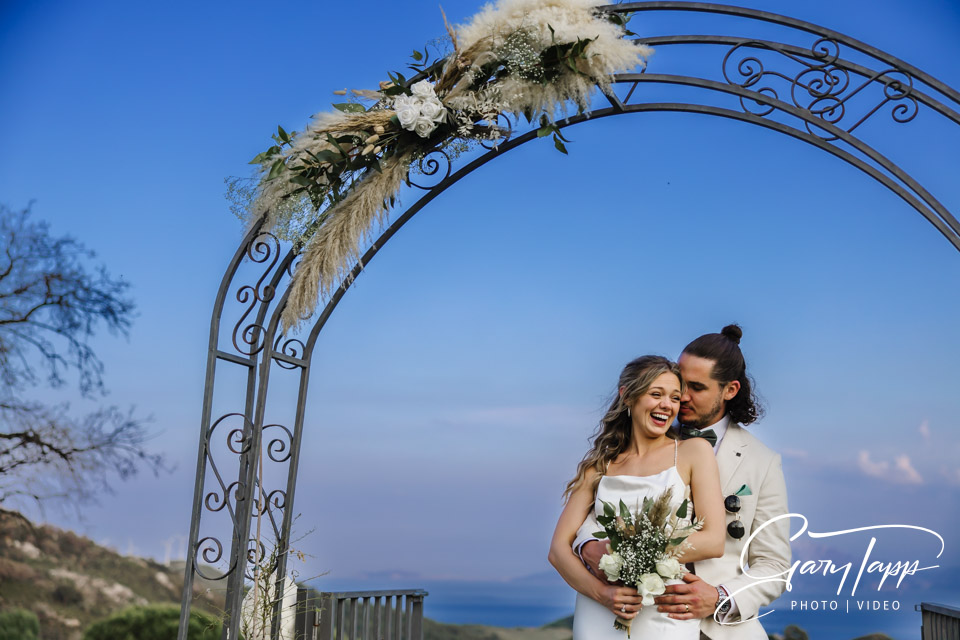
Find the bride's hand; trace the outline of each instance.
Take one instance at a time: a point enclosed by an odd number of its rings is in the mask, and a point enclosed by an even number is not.
[[[600,603],[606,608],[621,618],[626,619],[631,619],[635,617],[642,607],[642,599],[638,592],[635,588],[611,585],[606,587],[602,590]]]

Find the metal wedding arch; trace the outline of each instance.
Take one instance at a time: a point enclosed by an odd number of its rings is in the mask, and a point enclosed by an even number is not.
[[[255,226],[249,231],[228,266],[218,292],[211,321],[196,476],[178,640],[187,640],[187,622],[194,593],[195,576],[227,585],[223,640],[238,638],[240,602],[253,565],[282,578],[286,570],[310,368],[318,336],[355,276],[399,229],[443,191],[489,161],[537,137],[535,128],[507,140],[460,165],[439,150],[427,155],[409,178],[410,185],[425,191],[369,247],[345,283],[331,296],[304,338],[283,336],[278,323],[297,256],[293,248],[283,251],[279,239]],[[960,125],[960,93],[906,62],[855,39],[817,25],[768,12],[708,3],[666,1],[627,3],[602,7],[607,12],[693,12],[737,20],[738,27],[761,23],[777,25],[785,41],[760,40],[736,35],[695,35],[675,33],[639,38],[640,42],[672,51],[686,47],[708,47],[711,53],[697,56],[704,70],[696,75],[657,74],[656,59],[645,72],[618,75],[605,106],[558,122],[561,128],[597,118],[630,113],[675,112],[715,116],[759,126],[813,145],[862,171],[905,201],[960,250],[960,222],[918,180],[883,154],[883,137],[874,145],[859,137],[867,121],[883,117],[901,125],[914,119],[921,110],[929,110],[944,125]],[[292,425],[267,422],[270,374],[278,370],[298,375],[299,391]],[[233,410],[214,417],[215,382],[228,366],[239,372],[245,382],[230,385],[237,398],[231,399]],[[694,88],[701,100],[689,102],[647,102],[642,99],[649,85]],[[265,526],[279,553],[269,553],[259,535],[251,535],[252,524]],[[261,471],[266,464],[281,481],[271,488]],[[242,265],[256,267],[256,275],[248,280],[236,277]],[[221,327],[225,318],[239,317],[232,329]]]

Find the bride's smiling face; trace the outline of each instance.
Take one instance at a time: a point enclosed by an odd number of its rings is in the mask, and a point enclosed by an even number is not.
[[[639,428],[641,432],[655,438],[665,433],[670,427],[679,410],[681,395],[680,381],[675,374],[667,372],[660,375],[643,394],[639,397],[631,408],[633,428]]]

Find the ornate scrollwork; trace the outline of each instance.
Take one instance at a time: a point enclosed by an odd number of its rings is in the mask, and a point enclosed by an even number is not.
[[[272,517],[274,511],[282,511],[286,505],[286,492],[282,489],[275,489],[265,496],[254,501],[251,517],[256,518],[265,515]]]
[[[410,174],[414,171],[408,172],[407,181],[408,185],[424,190],[428,190],[432,189],[449,177],[452,171],[452,161],[449,155],[443,150],[439,148],[434,148],[417,159],[415,163],[411,166],[418,174],[430,178],[433,183],[424,185],[416,183],[411,179]]]
[[[263,542],[255,538],[249,538],[246,551],[247,563],[248,567],[252,566],[256,567],[258,566],[263,569],[263,562],[266,557],[266,547]],[[249,579],[253,579],[253,575],[248,572],[245,573]]]
[[[206,494],[203,501],[208,511],[217,512],[227,508],[233,521],[236,522],[235,512],[230,499],[232,494],[234,504],[246,498],[246,493],[244,483],[236,481],[226,485],[212,454],[212,440],[215,429],[226,419],[236,417],[243,418],[246,424],[244,428],[235,428],[228,432],[226,442],[228,449],[237,455],[241,455],[249,451],[252,445],[252,441],[248,421],[242,413],[228,413],[217,419],[209,429],[205,437],[205,449],[208,462],[217,482],[218,486]]]
[[[232,565],[226,573],[217,572],[209,573],[204,570],[204,565],[199,561],[202,555],[203,562],[208,566],[214,565],[222,559],[223,555],[223,546],[219,539],[211,536],[207,536],[199,540],[195,547],[192,561],[194,569],[198,575],[207,580],[220,580],[224,578],[235,569]]]
[[[229,494],[233,491],[234,504],[246,498],[244,490],[244,483],[238,481],[234,481],[225,488],[222,495],[216,491],[208,492],[204,499],[204,503],[208,511],[217,512],[225,508],[229,503]]]
[[[263,426],[263,434],[267,429],[276,428],[281,429],[286,436],[286,439],[279,437],[270,440],[267,446],[267,454],[270,459],[275,462],[280,463],[286,462],[290,457],[292,450],[293,435],[291,431],[283,425],[277,424],[271,424]]]
[[[264,232],[253,238],[247,248],[247,255],[250,260],[259,264],[269,263],[254,286],[246,285],[238,290],[236,296],[239,303],[248,306],[233,329],[233,345],[238,352],[247,356],[256,355],[263,347],[264,327],[255,322],[244,324],[249,316],[259,304],[270,302],[275,295],[275,288],[266,281],[280,258],[280,243],[278,238],[270,233]]]
[[[282,334],[277,336],[273,348],[274,353],[280,353],[288,357],[299,359],[306,350],[306,346],[301,340],[294,338],[285,339]],[[290,363],[275,357],[275,362],[282,368],[289,370],[299,368],[300,365]]]
[[[493,150],[510,139],[513,132],[512,126],[515,125],[508,116],[502,113],[498,113],[496,117],[496,130],[500,136],[494,140],[486,140],[480,141],[480,146],[487,150]],[[505,126],[501,126],[501,120]]]
[[[817,40],[811,47],[808,54],[796,55],[768,42],[748,41],[740,42],[729,50],[723,60],[723,76],[728,83],[779,100],[779,92],[770,84],[760,84],[771,79],[778,79],[789,86],[789,94],[793,105],[820,120],[851,132],[888,103],[895,103],[891,111],[892,119],[899,123],[911,121],[918,113],[918,100],[912,95],[913,78],[902,69],[890,68],[864,76],[863,82],[855,86],[851,79],[851,70],[840,57],[840,45],[835,39],[823,37]],[[883,87],[883,98],[850,126],[846,124],[853,117],[847,118],[849,101],[869,87],[878,84]],[[801,69],[793,75],[767,68],[755,49],[771,51],[800,65]],[[741,106],[745,112],[765,117],[776,109],[765,101],[740,97]],[[807,131],[827,141],[836,140],[837,136],[805,120]],[[738,60],[735,66],[735,72],[731,70],[731,61],[736,58],[735,52],[752,51]]]

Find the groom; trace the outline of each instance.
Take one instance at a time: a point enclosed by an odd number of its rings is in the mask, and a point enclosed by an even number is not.
[[[769,519],[787,512],[787,498],[780,457],[741,426],[755,422],[761,411],[751,389],[739,343],[743,333],[738,325],[729,325],[719,333],[703,335],[686,346],[678,360],[686,388],[679,411],[680,437],[704,437],[714,444],[727,514],[727,531],[723,556],[694,563],[695,574],[686,574],[683,584],[668,586],[665,594],[656,599],[658,610],[676,619],[701,618],[701,638],[728,640],[747,638],[766,640],[767,636],[757,619],[758,611],[781,595],[785,585],[782,581],[754,584],[759,580],[788,571],[791,559],[787,520],[765,527],[750,543],[746,557],[748,576],[740,566],[741,551],[752,532]],[[606,551],[606,545],[591,535],[600,530],[592,512],[578,532],[574,548],[595,575],[602,576],[598,568],[599,559]]]

